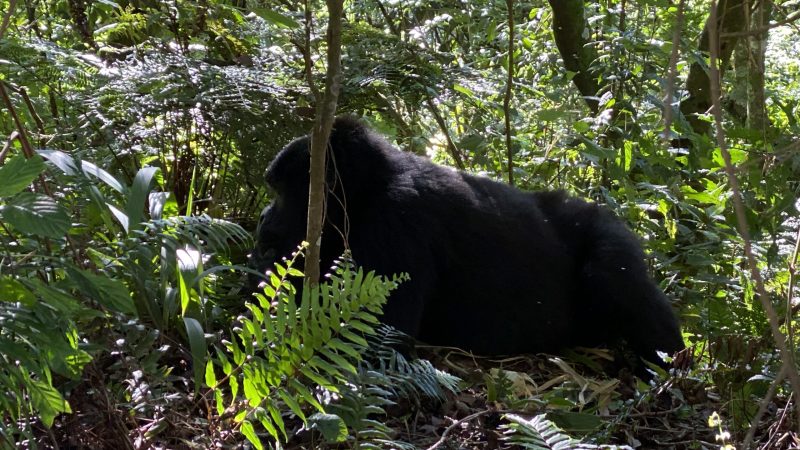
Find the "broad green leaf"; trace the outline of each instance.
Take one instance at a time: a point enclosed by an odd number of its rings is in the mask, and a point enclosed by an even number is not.
[[[72,412],[69,404],[53,386],[46,382],[32,379],[28,385],[31,402],[38,412],[43,424],[47,427],[51,427],[56,416],[61,413],[70,413]]]
[[[203,373],[203,362],[207,353],[207,344],[202,326],[196,319],[189,317],[184,317],[183,319],[193,361],[192,363],[196,388],[199,388]]]
[[[240,431],[254,447],[258,450],[263,450],[263,446],[260,440],[256,434],[254,428],[252,424],[249,420],[244,420],[241,424]]]
[[[6,302],[21,303],[26,306],[31,307],[35,305],[36,301],[36,296],[19,281],[7,275],[0,276],[0,302]]]
[[[41,173],[45,167],[43,160],[38,154],[30,158],[26,158],[23,154],[19,154],[12,158],[4,165],[0,167],[0,197],[6,197],[14,195],[20,192],[30,185]]]
[[[128,218],[129,227],[128,232],[139,228],[144,217],[145,202],[149,195],[154,178],[159,169],[156,167],[144,167],[138,171],[133,181],[128,197],[125,212]]]
[[[110,187],[120,193],[125,193],[127,188],[109,173],[96,165],[88,161],[81,161],[81,166],[84,173],[92,175],[102,181]]]
[[[0,208],[0,216],[17,230],[23,233],[53,238],[59,238],[64,236],[70,228],[70,222],[69,217],[65,209],[51,198],[46,196],[27,192],[23,192],[15,197],[5,205]]]
[[[78,171],[77,165],[71,156],[61,151],[55,150],[39,150],[38,153],[49,161],[67,175],[76,175]]]
[[[570,114],[569,112],[563,111],[559,109],[543,109],[535,113],[538,119],[544,121],[554,121],[566,116]]]
[[[590,127],[589,123],[580,120],[578,121],[573,122],[573,128],[579,133],[583,133],[587,132],[590,128]]]
[[[266,21],[276,26],[295,29],[300,27],[299,23],[289,17],[269,9],[263,8],[254,8],[253,12]]]
[[[84,307],[73,295],[56,285],[50,285],[37,278],[19,280],[26,284],[32,292],[41,297],[43,301],[60,313],[69,316],[79,313],[83,319],[94,317],[102,317],[103,313],[94,309]]]
[[[130,294],[127,288],[120,280],[111,278],[73,267],[67,267],[66,269],[69,276],[69,280],[76,285],[82,293],[105,307],[115,311],[130,314],[135,313],[133,302]]]
[[[170,193],[166,192],[152,192],[148,194],[149,202],[149,210],[150,218],[154,220],[161,220],[164,210],[165,205],[170,197]]]
[[[568,433],[588,433],[595,430],[603,424],[603,420],[596,415],[592,414],[564,411],[553,411],[547,413],[546,417]]]
[[[129,221],[128,217],[124,212],[114,205],[110,203],[106,203],[106,205],[111,212],[121,225],[126,232],[129,230]]]
[[[316,413],[308,418],[309,429],[318,429],[326,441],[331,443],[336,442],[344,442],[347,437],[347,429],[343,420],[339,416],[332,414]]]
[[[475,95],[473,91],[467,87],[460,84],[456,83],[453,87],[454,90],[463,94],[472,99]]]

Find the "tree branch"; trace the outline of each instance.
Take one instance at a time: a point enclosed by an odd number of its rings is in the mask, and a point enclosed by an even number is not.
[[[317,284],[320,277],[320,252],[325,210],[325,167],[328,144],[337,106],[339,92],[341,87],[341,30],[343,10],[343,0],[326,0],[329,16],[329,21],[327,33],[328,50],[327,59],[327,71],[324,96],[321,103],[316,104],[316,115],[315,124],[311,134],[310,153],[310,171],[307,228],[306,240],[309,244],[305,257],[305,272],[306,280],[311,284]]]
[[[510,104],[513,93],[514,59],[514,13],[513,15],[514,0],[506,0],[507,10],[508,32],[508,52],[507,83],[505,92],[503,105],[505,128],[505,138],[507,157],[508,181],[509,185],[514,186],[514,172],[513,159],[512,134],[510,114]]]
[[[780,322],[765,287],[763,279],[752,250],[751,239],[739,184],[726,143],[722,121],[722,110],[720,102],[721,97],[719,59],[720,53],[718,35],[718,30],[712,26],[709,30],[710,68],[710,87],[713,113],[716,131],[716,140],[724,161],[729,184],[733,194],[733,199],[738,228],[744,244],[744,251],[752,279],[754,280],[758,297],[767,316],[774,341],[779,350],[783,364],[787,371],[795,400],[796,418],[800,429],[800,379],[795,362],[793,350],[787,346],[786,339],[780,328]],[[716,0],[711,2],[711,22],[716,24],[717,18]]]

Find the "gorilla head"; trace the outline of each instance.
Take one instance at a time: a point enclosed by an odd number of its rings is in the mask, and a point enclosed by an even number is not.
[[[330,139],[326,178],[328,189],[320,265],[323,272],[348,248],[357,264],[384,276],[406,272],[411,278],[393,293],[384,310],[383,321],[429,344],[459,347],[482,354],[553,352],[572,346],[614,345],[623,342],[640,357],[663,365],[656,351],[671,353],[684,348],[679,327],[667,299],[648,276],[643,253],[634,235],[612,214],[600,206],[567,196],[563,191],[526,193],[504,184],[444,167],[395,148],[355,118],[338,118]],[[253,258],[255,267],[264,272],[279,258],[289,255],[305,237],[308,196],[309,168],[309,137],[302,137],[286,146],[267,169],[266,180],[274,192],[274,200],[261,215]]]

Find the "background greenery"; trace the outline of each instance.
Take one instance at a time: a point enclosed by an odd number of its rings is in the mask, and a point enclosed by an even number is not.
[[[308,77],[319,88],[325,70],[325,8],[321,2],[226,0],[170,1],[0,0],[0,141],[0,444],[7,447],[198,446],[286,441],[311,447],[327,440],[350,446],[429,446],[445,431],[441,417],[470,417],[473,433],[450,434],[452,441],[497,447],[505,435],[516,445],[551,446],[572,438],[555,431],[555,425],[589,441],[633,445],[691,447],[742,442],[750,429],[761,448],[789,447],[798,420],[780,369],[781,361],[746,264],[722,156],[713,135],[703,30],[709,17],[710,2],[653,0],[589,1],[346,1],[340,112],[360,115],[404,149],[529,189],[563,189],[612,207],[641,236],[657,279],[680,313],[686,342],[694,348],[694,367],[652,384],[603,381],[590,354],[536,362],[439,365],[463,378],[457,395],[453,379],[424,361],[397,363],[398,354],[378,346],[366,361],[361,357],[370,344],[354,334],[302,372],[296,342],[338,321],[269,305],[293,305],[278,279],[270,299],[253,300],[243,294],[245,256],[258,213],[269,199],[261,175],[282,145],[311,129],[314,103]],[[721,1],[724,70],[722,80],[725,139],[736,167],[759,268],[791,349],[796,349],[800,166],[800,46],[797,1],[759,2]],[[282,313],[311,326],[290,325],[270,351],[240,348]],[[383,415],[391,403],[409,403],[424,414]],[[282,365],[272,371],[244,370],[254,357]],[[351,322],[368,336],[378,330],[369,319]],[[429,374],[428,382],[413,383],[415,373]],[[280,377],[298,377],[299,382],[285,386]],[[361,283],[339,290],[361,293]],[[760,405],[767,415],[752,425]],[[404,379],[411,387],[388,391]]]

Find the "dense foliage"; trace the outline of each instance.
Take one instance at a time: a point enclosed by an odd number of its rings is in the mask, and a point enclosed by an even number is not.
[[[662,372],[652,384],[600,376],[603,352],[583,351],[572,358],[474,363],[474,359],[429,354],[439,368],[381,345],[398,337],[375,326],[374,318],[389,288],[398,280],[380,280],[347,267],[296,305],[282,277],[296,274],[287,268],[261,298],[245,294],[246,250],[261,206],[269,199],[261,174],[278,149],[312,127],[315,91],[322,88],[326,48],[324,3],[250,0],[98,1],[83,0],[0,0],[0,447],[236,445],[244,436],[254,444],[427,446],[442,438],[488,446],[507,441],[531,448],[570,446],[578,436],[590,442],[681,447],[753,441],[762,447],[789,447],[798,418],[781,355],[747,260],[746,244],[755,260],[788,348],[797,349],[797,264],[800,233],[800,43],[796,2],[721,1],[722,127],[713,123],[705,29],[710,22],[708,1],[346,1],[339,110],[364,117],[402,147],[438,161],[531,189],[563,189],[614,208],[642,238],[655,274],[679,311],[687,344],[694,348],[693,366],[671,375]],[[744,206],[748,239],[743,239],[725,159],[730,152]],[[309,312],[316,303],[351,301],[349,318]],[[466,421],[450,425],[436,413],[385,413],[389,407],[414,411],[439,411]],[[438,369],[449,370],[465,380],[454,395],[456,380]]]

